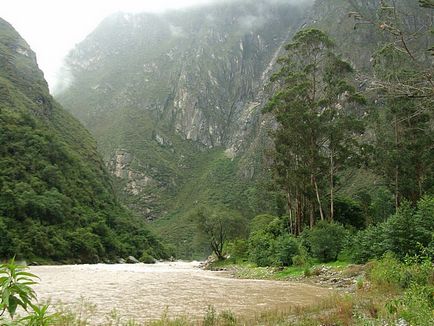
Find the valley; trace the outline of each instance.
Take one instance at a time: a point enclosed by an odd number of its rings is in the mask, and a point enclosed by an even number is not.
[[[430,325],[434,323],[434,123],[434,0],[221,0],[163,10],[148,11],[117,11],[106,17],[66,55],[55,86],[47,84],[32,48],[10,23],[0,17],[0,323],[15,326],[78,325],[224,326],[235,325]]]

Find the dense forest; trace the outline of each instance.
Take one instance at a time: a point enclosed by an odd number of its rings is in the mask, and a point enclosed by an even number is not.
[[[166,258],[167,254],[162,244],[148,229],[142,221],[122,207],[115,197],[111,180],[97,151],[95,141],[76,119],[66,112],[51,97],[41,71],[37,68],[35,56],[26,43],[6,21],[0,19],[0,234],[0,257],[5,258],[14,256],[37,262],[43,260],[62,262],[96,262],[131,255],[139,257],[146,251],[158,258]]]
[[[371,68],[358,70],[339,53],[340,46],[325,32],[315,28],[306,28],[296,33],[286,48],[286,55],[279,59],[280,69],[271,77],[272,96],[262,112],[273,117],[278,124],[270,133],[274,143],[273,150],[268,153],[273,177],[272,186],[284,203],[284,215],[257,215],[250,223],[250,235],[242,241],[246,231],[238,226],[244,224],[241,219],[225,218],[228,214],[217,211],[204,214],[202,209],[198,210],[198,226],[201,234],[208,238],[217,257],[223,257],[222,241],[239,238],[233,230],[241,230],[241,238],[228,244],[228,251],[232,257],[239,255],[259,265],[291,265],[293,257],[310,256],[323,262],[336,260],[340,256],[358,263],[364,263],[373,258],[380,258],[387,252],[392,252],[400,259],[433,251],[434,209],[434,137],[433,124],[434,92],[432,76],[432,40],[430,24],[416,30],[407,22],[412,19],[399,3],[382,1],[375,8],[375,16],[366,16],[363,8],[352,2],[349,17],[357,28],[347,33],[359,33],[358,29],[369,28],[378,29],[383,40],[371,54]],[[426,10],[428,17],[432,14],[433,2],[422,1],[420,5]]]

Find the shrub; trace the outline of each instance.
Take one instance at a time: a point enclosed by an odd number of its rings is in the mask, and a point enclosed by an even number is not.
[[[146,251],[144,251],[140,258],[140,260],[142,263],[149,264],[155,264],[156,262],[156,260]]]
[[[404,260],[408,256],[417,256],[421,254],[425,248],[429,248],[434,247],[433,241],[434,219],[434,197],[427,196],[420,200],[416,208],[412,207],[409,203],[404,203],[396,214],[392,215],[388,220],[375,226],[371,226],[364,230],[358,232],[350,243],[348,251],[351,252],[352,260],[357,263],[364,263],[370,259],[376,258],[379,259],[388,251],[393,252],[400,260]]]
[[[347,236],[347,232],[344,227],[338,224],[322,221],[311,229],[306,230],[305,233],[304,238],[310,248],[312,256],[322,262],[327,262],[336,260],[338,255],[343,248]]]
[[[335,214],[335,221],[336,221],[346,226],[351,226],[357,229],[361,229],[361,228],[365,227],[365,219],[361,205],[353,199],[344,197],[337,197],[334,202]]]
[[[385,232],[386,240],[390,246],[390,250],[394,252],[398,257],[402,259],[407,255],[419,255],[421,252],[421,248],[428,247],[432,239],[432,233],[434,229],[434,197],[425,197],[419,201],[416,209],[412,208],[409,203],[404,203],[396,214],[391,217],[386,223],[385,228]]]
[[[247,260],[248,256],[248,244],[247,240],[241,239],[235,239],[237,240],[229,241],[225,249],[227,253],[234,259],[237,261],[243,261]]]
[[[280,265],[284,266],[288,266],[292,265],[293,261],[293,257],[299,254],[299,245],[296,239],[292,236],[288,234],[289,235],[283,235],[276,239],[275,248],[276,262]]]
[[[293,257],[299,254],[299,243],[293,236],[286,234],[281,235],[276,238],[273,234],[265,231],[260,231],[251,235],[249,239],[249,260],[261,267],[270,266],[290,266],[293,262]]]
[[[434,325],[434,319],[433,313],[434,309],[434,286],[420,286],[412,285],[402,298],[393,301],[388,306],[390,310],[393,305],[392,310],[401,318],[405,320],[410,325]]]
[[[46,326],[54,324],[55,315],[49,315],[47,311],[49,307],[48,305],[37,306],[37,298],[35,293],[31,286],[37,284],[35,280],[37,276],[26,271],[27,267],[16,265],[13,258],[9,262],[0,265],[0,325],[31,325]],[[28,312],[28,316],[14,321],[18,307],[21,307],[24,311]],[[11,321],[4,320],[2,316],[4,312],[7,312]]]
[[[413,259],[409,259],[404,262],[402,262],[395,257],[392,253],[387,253],[381,260],[373,261],[367,273],[369,279],[376,287],[384,287],[400,289],[407,289],[414,285],[419,286],[424,286],[432,284],[433,270],[431,260],[431,255],[423,258],[418,257]]]
[[[366,229],[358,232],[348,243],[348,247],[347,250],[350,254],[351,260],[356,263],[365,263],[369,260],[375,258],[380,258],[388,249],[389,251],[389,246],[386,244],[384,235],[385,233],[384,224],[376,226],[370,226]]]
[[[274,237],[270,234],[264,231],[259,231],[252,234],[249,238],[249,260],[255,263],[259,266],[263,267],[272,265],[274,262]]]
[[[275,216],[266,214],[261,214],[263,215],[258,215],[254,217],[250,223],[250,231],[251,233],[255,233],[259,231],[264,230],[275,220],[278,220],[279,218]]]

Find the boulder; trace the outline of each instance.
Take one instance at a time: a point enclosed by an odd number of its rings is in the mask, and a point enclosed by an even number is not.
[[[122,258],[118,258],[117,261],[118,264],[124,264],[127,262]]]
[[[128,256],[126,259],[126,263],[132,264],[136,264],[139,263],[139,259],[138,261],[134,256]]]

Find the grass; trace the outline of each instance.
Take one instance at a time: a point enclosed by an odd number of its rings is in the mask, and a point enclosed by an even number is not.
[[[226,270],[232,272],[235,278],[257,279],[280,280],[290,280],[292,279],[297,280],[304,276],[312,274],[313,271],[323,268],[330,268],[337,271],[341,271],[345,272],[352,264],[346,261],[339,261],[324,263],[315,262],[310,266],[291,266],[282,268],[274,267],[259,267],[252,263],[244,261],[238,261],[230,258],[223,261],[217,261],[212,263],[210,267],[211,270]]]

